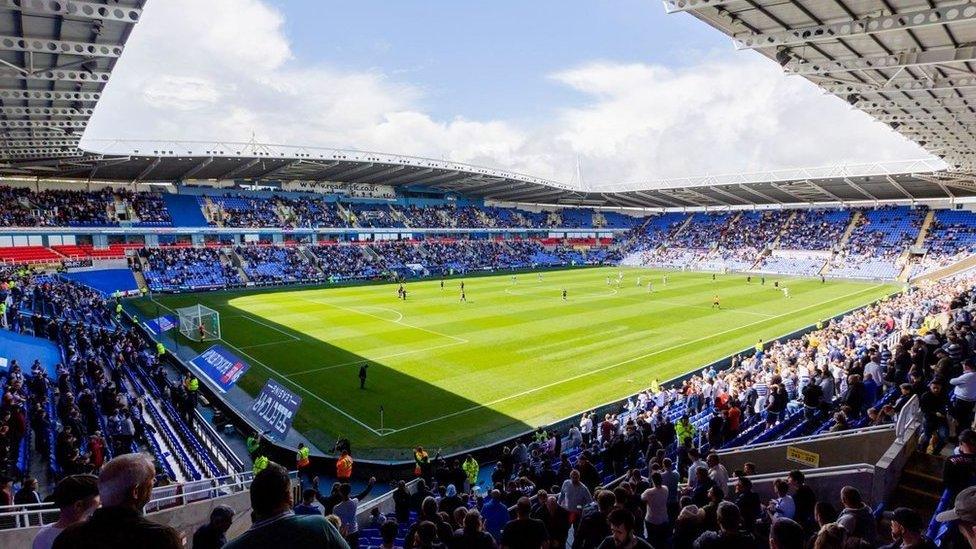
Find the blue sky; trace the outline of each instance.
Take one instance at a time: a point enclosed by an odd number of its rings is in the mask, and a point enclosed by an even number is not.
[[[777,64],[750,51],[736,51],[727,37],[687,14],[667,15],[659,1],[556,0],[470,2],[396,0],[347,2],[296,0],[151,0],[134,30],[86,133],[86,139],[127,138],[166,140],[247,141],[356,149],[437,158],[507,169],[569,183],[579,160],[586,185],[652,186],[667,178],[921,158],[926,154],[904,138],[800,78],[785,76]]]
[[[685,66],[716,50],[732,50],[731,40],[686,14],[667,15],[658,1],[619,0],[449,1],[412,2],[367,0],[352,2],[301,0],[278,0],[274,4],[285,16],[285,31],[292,40],[295,63],[329,63],[347,70],[375,68],[395,78],[407,79],[427,92],[423,105],[433,115],[445,118],[461,115],[469,117],[535,118],[562,105],[581,104],[586,97],[553,81],[546,76],[564,68],[595,60]]]

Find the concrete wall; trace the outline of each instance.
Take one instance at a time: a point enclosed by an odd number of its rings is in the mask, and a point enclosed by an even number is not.
[[[755,463],[759,474],[777,471],[788,471],[794,469],[808,469],[809,467],[786,459],[787,447],[792,446],[819,454],[820,458],[820,467],[829,467],[857,463],[876,464],[895,440],[894,428],[857,434],[853,432],[848,436],[833,436],[794,443],[786,442],[772,446],[756,448],[745,448],[719,453],[723,462],[730,472],[739,469],[747,462]]]
[[[191,546],[193,532],[200,526],[208,521],[211,510],[218,505],[227,505],[235,510],[235,520],[227,536],[229,540],[246,531],[251,525],[250,515],[251,507],[248,490],[214,499],[206,500],[152,513],[146,516],[153,521],[171,526],[179,531],[183,536],[187,547]],[[39,527],[8,530],[0,530],[0,547],[13,549],[30,547]]]

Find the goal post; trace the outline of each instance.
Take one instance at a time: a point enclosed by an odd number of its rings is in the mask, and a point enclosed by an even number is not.
[[[221,338],[219,312],[199,304],[194,306],[182,308],[176,310],[178,317],[180,333],[190,340],[197,341],[204,341],[217,340]]]

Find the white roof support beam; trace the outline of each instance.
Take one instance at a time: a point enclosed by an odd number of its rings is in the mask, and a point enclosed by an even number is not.
[[[904,195],[911,200],[917,199],[912,195],[899,183],[893,178],[889,175],[886,175],[885,178],[891,185],[897,189]]]
[[[864,188],[857,184],[849,178],[844,178],[844,180],[847,184],[860,193],[870,199],[874,201],[879,201],[879,198],[866,191]]]
[[[921,66],[940,65],[955,63],[962,63],[976,60],[976,47],[968,46],[957,48],[946,48],[923,51],[905,51],[877,57],[862,57],[838,59],[832,61],[828,60],[806,61],[795,58],[784,67],[784,71],[789,74],[803,76],[867,70],[898,69]]]
[[[724,196],[726,196],[734,200],[736,204],[743,205],[748,204],[748,201],[736,195],[724,190],[718,185],[710,187],[710,191],[711,190]]]
[[[779,200],[756,189],[754,189],[747,185],[739,184],[738,187],[743,190],[753,195],[772,203],[783,204],[782,200]]]
[[[372,179],[385,176],[403,170],[406,166],[395,166],[374,174],[363,176],[350,180],[349,183],[358,183],[365,180]]]
[[[416,172],[412,172],[407,174],[398,176],[387,181],[386,184],[391,184],[389,185],[400,183],[418,177],[424,176],[434,171],[432,168],[426,168]]]
[[[84,130],[86,122],[82,121],[60,120],[0,120],[0,128],[22,129],[37,128],[51,129],[54,128],[63,128]]]
[[[423,184],[421,185],[429,184],[458,176],[462,172],[456,171],[450,171],[445,173],[417,180],[410,182],[413,184]]]
[[[971,124],[976,123],[976,114],[970,113],[967,115],[961,113],[957,114],[944,111],[937,111],[933,113],[899,114],[882,114],[880,113],[872,115],[879,121],[885,123],[899,122],[908,123],[912,122],[925,123],[943,123],[952,125],[959,124]]]
[[[867,83],[854,83],[824,84],[820,86],[827,92],[844,97],[851,94],[865,95],[870,94],[891,94],[895,92],[924,92],[976,87],[976,75],[968,76],[938,77],[932,80],[905,80],[893,81],[883,85]]]
[[[236,167],[226,172],[218,177],[217,179],[221,180],[232,179],[239,174],[243,173],[252,168],[262,161],[264,159],[256,158],[251,160],[246,163]]]
[[[35,148],[40,147],[77,147],[78,143],[78,139],[60,138],[47,139],[43,140],[19,139],[10,139],[0,136],[0,147],[12,148],[17,147]]]
[[[257,180],[267,178],[294,166],[301,164],[304,160],[296,159],[285,163],[276,167],[269,168],[262,172],[249,178],[252,180]]]
[[[138,8],[108,5],[97,2],[77,0],[60,0],[56,1],[30,0],[0,0],[0,9],[18,11],[27,14],[67,17],[71,19],[94,21],[108,20],[126,23],[137,23],[141,16],[142,10]]]
[[[308,179],[312,180],[317,181],[321,180],[329,170],[336,166],[340,165],[340,161],[327,161],[329,162],[320,163],[316,162],[317,169],[309,174]]]
[[[109,71],[93,70],[91,71],[83,69],[74,70],[66,69],[56,69],[44,70],[37,72],[30,72],[20,69],[4,68],[0,70],[0,78],[20,79],[31,81],[56,81],[90,83],[97,83],[104,84],[108,82],[111,73]]]
[[[0,35],[0,51],[13,51],[48,54],[73,55],[91,58],[103,57],[112,58],[117,58],[122,54],[123,46],[116,44],[101,44],[50,39],[28,38],[21,38],[14,36]]]
[[[214,157],[209,157],[198,163],[182,174],[178,176],[175,180],[178,181],[185,181],[191,178],[209,165],[214,161]]]
[[[0,113],[8,117],[17,116],[22,117],[41,116],[63,118],[89,118],[93,113],[94,109],[88,108],[79,109],[64,107],[32,107],[0,107]]]
[[[717,7],[736,1],[734,0],[662,0],[667,13],[674,13],[679,12],[692,11],[707,7]]]
[[[976,20],[976,2],[969,2],[962,4],[945,6],[896,14],[874,15],[856,19],[762,34],[762,33],[743,32],[734,34],[733,39],[737,48],[746,49],[795,45],[896,31],[901,31],[960,22]]]
[[[334,181],[343,182],[341,178],[345,177],[366,171],[374,167],[374,163],[368,163],[364,164],[358,164],[353,167],[332,175],[329,179]]]
[[[921,96],[916,98],[897,97],[889,100],[870,100],[864,99],[856,101],[852,106],[856,109],[869,112],[874,111],[883,111],[900,110],[910,112],[921,110],[926,110],[973,107],[966,99],[955,97],[934,98]]]
[[[658,192],[650,191],[636,191],[634,194],[647,200],[654,201],[658,203],[663,204],[667,207],[678,207],[683,208],[689,206],[674,201]]]
[[[835,194],[829,191],[821,185],[811,180],[806,180],[810,185],[825,195],[844,204],[846,200]]]
[[[134,178],[131,183],[135,184],[143,180],[147,176],[161,163],[163,157],[156,157],[153,161]]]
[[[956,196],[946,187],[945,182],[937,177],[928,176],[924,174],[915,174],[920,179],[934,183],[946,194],[948,198],[953,198]]]
[[[779,191],[784,193],[793,198],[800,203],[806,203],[811,201],[797,195],[782,185],[777,183],[770,184]]]
[[[31,100],[83,102],[96,102],[100,99],[101,93],[97,92],[63,91],[33,90],[9,89],[0,89],[0,100],[6,101],[13,100],[22,100],[27,101]]]

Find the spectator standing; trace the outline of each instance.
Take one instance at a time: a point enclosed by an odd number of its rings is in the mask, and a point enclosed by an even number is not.
[[[225,505],[219,505],[211,511],[208,523],[201,526],[197,529],[193,536],[193,549],[221,549],[226,543],[226,533],[232,524],[235,514],[234,510],[230,507]]]
[[[752,535],[742,530],[742,516],[739,509],[734,503],[724,501],[719,504],[717,512],[717,519],[720,531],[708,531],[699,536],[694,545],[695,549],[750,549],[756,546],[756,540]]]
[[[843,507],[836,521],[847,531],[848,535],[860,538],[871,544],[875,543],[877,538],[876,525],[871,508],[865,504],[859,491],[855,487],[846,486],[841,489],[841,502]]]
[[[261,549],[269,547],[346,549],[349,547],[334,526],[324,516],[297,516],[292,511],[292,496],[291,483],[287,471],[283,466],[272,462],[253,478],[250,490],[253,523],[250,529],[227,544],[226,549]]]
[[[885,546],[881,549],[935,549],[936,545],[923,534],[924,522],[921,516],[914,510],[903,507],[894,510],[891,522],[891,533],[892,543]]]
[[[135,547],[141,549],[178,549],[184,545],[176,529],[147,520],[141,513],[150,498],[155,477],[155,468],[152,460],[147,454],[133,453],[119,456],[104,465],[98,479],[99,496],[102,506],[94,511],[88,521],[70,526],[57,537],[53,545],[54,549],[80,549],[112,547]]]
[[[53,502],[59,510],[59,517],[57,522],[42,527],[37,534],[33,542],[32,549],[51,549],[58,535],[70,526],[83,522],[92,514],[99,505],[98,477],[88,474],[67,476],[58,483],[52,495]]]
[[[654,547],[664,547],[669,537],[669,521],[668,504],[670,497],[669,488],[663,485],[663,479],[661,473],[655,471],[651,476],[651,486],[642,493],[640,497],[646,508],[645,516],[646,538]]]
[[[501,539],[501,547],[507,549],[540,549],[549,539],[545,526],[541,520],[530,518],[531,508],[530,500],[526,497],[521,497],[516,504],[516,518],[505,524]]]
[[[599,544],[599,549],[654,549],[648,542],[636,536],[634,532],[635,520],[634,515],[630,512],[621,508],[617,508],[609,512],[608,519],[611,534]]]

